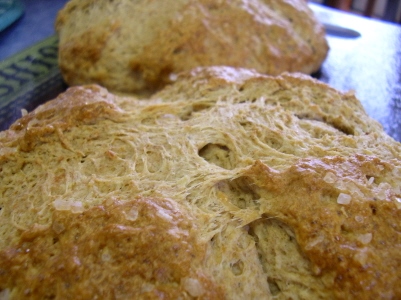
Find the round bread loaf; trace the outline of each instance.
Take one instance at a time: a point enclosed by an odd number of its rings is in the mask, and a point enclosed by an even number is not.
[[[257,0],[251,1],[233,0],[166,0],[162,1],[126,0],[70,0],[57,16],[56,28],[60,38],[59,49],[59,65],[66,82],[70,85],[97,83],[112,91],[130,93],[152,92],[165,85],[175,73],[201,66],[223,65],[250,68],[266,74],[277,75],[285,71],[311,73],[318,70],[329,50],[323,27],[316,19],[306,0]]]
[[[379,124],[367,116],[358,100],[350,93],[341,93],[305,75],[293,74],[271,77],[247,70],[224,67],[196,68],[179,76],[176,82],[146,100],[116,96],[97,86],[72,87],[63,94],[21,118],[0,136],[0,298],[7,299],[225,299],[400,299],[401,292],[401,145],[383,132]]]

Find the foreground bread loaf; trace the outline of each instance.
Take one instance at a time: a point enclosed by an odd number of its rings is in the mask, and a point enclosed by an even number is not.
[[[60,299],[378,299],[399,299],[401,295],[401,190],[401,145],[385,134],[379,124],[368,117],[354,95],[341,93],[304,75],[265,76],[249,70],[216,67],[196,69],[180,76],[175,83],[146,101],[115,96],[97,86],[74,87],[20,119],[8,130],[0,133],[0,295],[5,298]]]
[[[96,83],[116,92],[138,93],[157,90],[171,80],[169,75],[201,66],[224,65],[254,69],[262,73],[277,75],[285,71],[311,74],[319,69],[328,52],[328,47],[323,27],[317,20],[305,0],[259,0],[253,1],[233,0],[165,0],[161,1],[105,0],[70,0],[60,12],[57,19],[56,26],[60,41],[59,48],[59,65],[66,82],[70,85]]]

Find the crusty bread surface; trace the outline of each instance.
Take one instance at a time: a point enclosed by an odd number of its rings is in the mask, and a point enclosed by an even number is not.
[[[288,74],[272,77],[248,70],[225,67],[195,68],[178,76],[177,81],[148,99],[117,96],[96,85],[69,88],[66,92],[21,118],[0,136],[0,298],[11,299],[203,299],[401,299],[401,145],[385,134],[380,125],[366,115],[360,103],[352,93],[341,93],[305,75]]]
[[[56,27],[60,40],[59,49],[59,65],[65,80],[70,85],[76,85],[97,83],[115,92],[134,93],[145,93],[156,90],[164,86],[174,74],[200,66],[210,66],[223,65],[250,68],[266,74],[277,75],[285,71],[311,74],[319,69],[328,52],[328,47],[323,26],[317,20],[305,0],[255,0],[251,1],[237,0],[165,0],[161,1],[139,0],[70,0],[57,16]]]

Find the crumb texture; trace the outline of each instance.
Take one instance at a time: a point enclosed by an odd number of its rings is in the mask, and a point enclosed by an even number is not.
[[[291,74],[272,77],[248,70],[225,67],[195,68],[178,76],[177,81],[149,98],[139,98],[116,96],[95,85],[70,88],[67,92],[26,115],[0,134],[0,296],[6,299],[94,299],[328,299],[401,299],[401,188],[401,145],[385,134],[380,125],[366,115],[360,103],[353,94],[339,92],[305,75]]]

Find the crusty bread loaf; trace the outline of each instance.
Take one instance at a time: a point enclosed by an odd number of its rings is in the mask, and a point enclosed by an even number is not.
[[[318,22],[305,0],[255,0],[251,1],[235,0],[166,0],[162,1],[102,0],[70,0],[59,14],[55,25],[60,38],[59,49],[59,65],[66,82],[70,85],[96,83],[116,92],[136,93],[154,91],[165,85],[175,73],[201,66],[223,65],[255,69],[261,73],[277,75],[284,71],[310,73],[318,70],[328,51],[328,45],[325,38],[323,26]]]
[[[54,299],[401,299],[401,145],[385,134],[379,124],[367,116],[358,100],[350,93],[341,93],[305,75],[296,74],[271,77],[243,69],[214,67],[195,69],[179,76],[177,81],[149,99],[139,99],[115,96],[99,86],[73,87],[58,97],[19,119],[9,130],[0,133],[0,296],[11,298]]]

